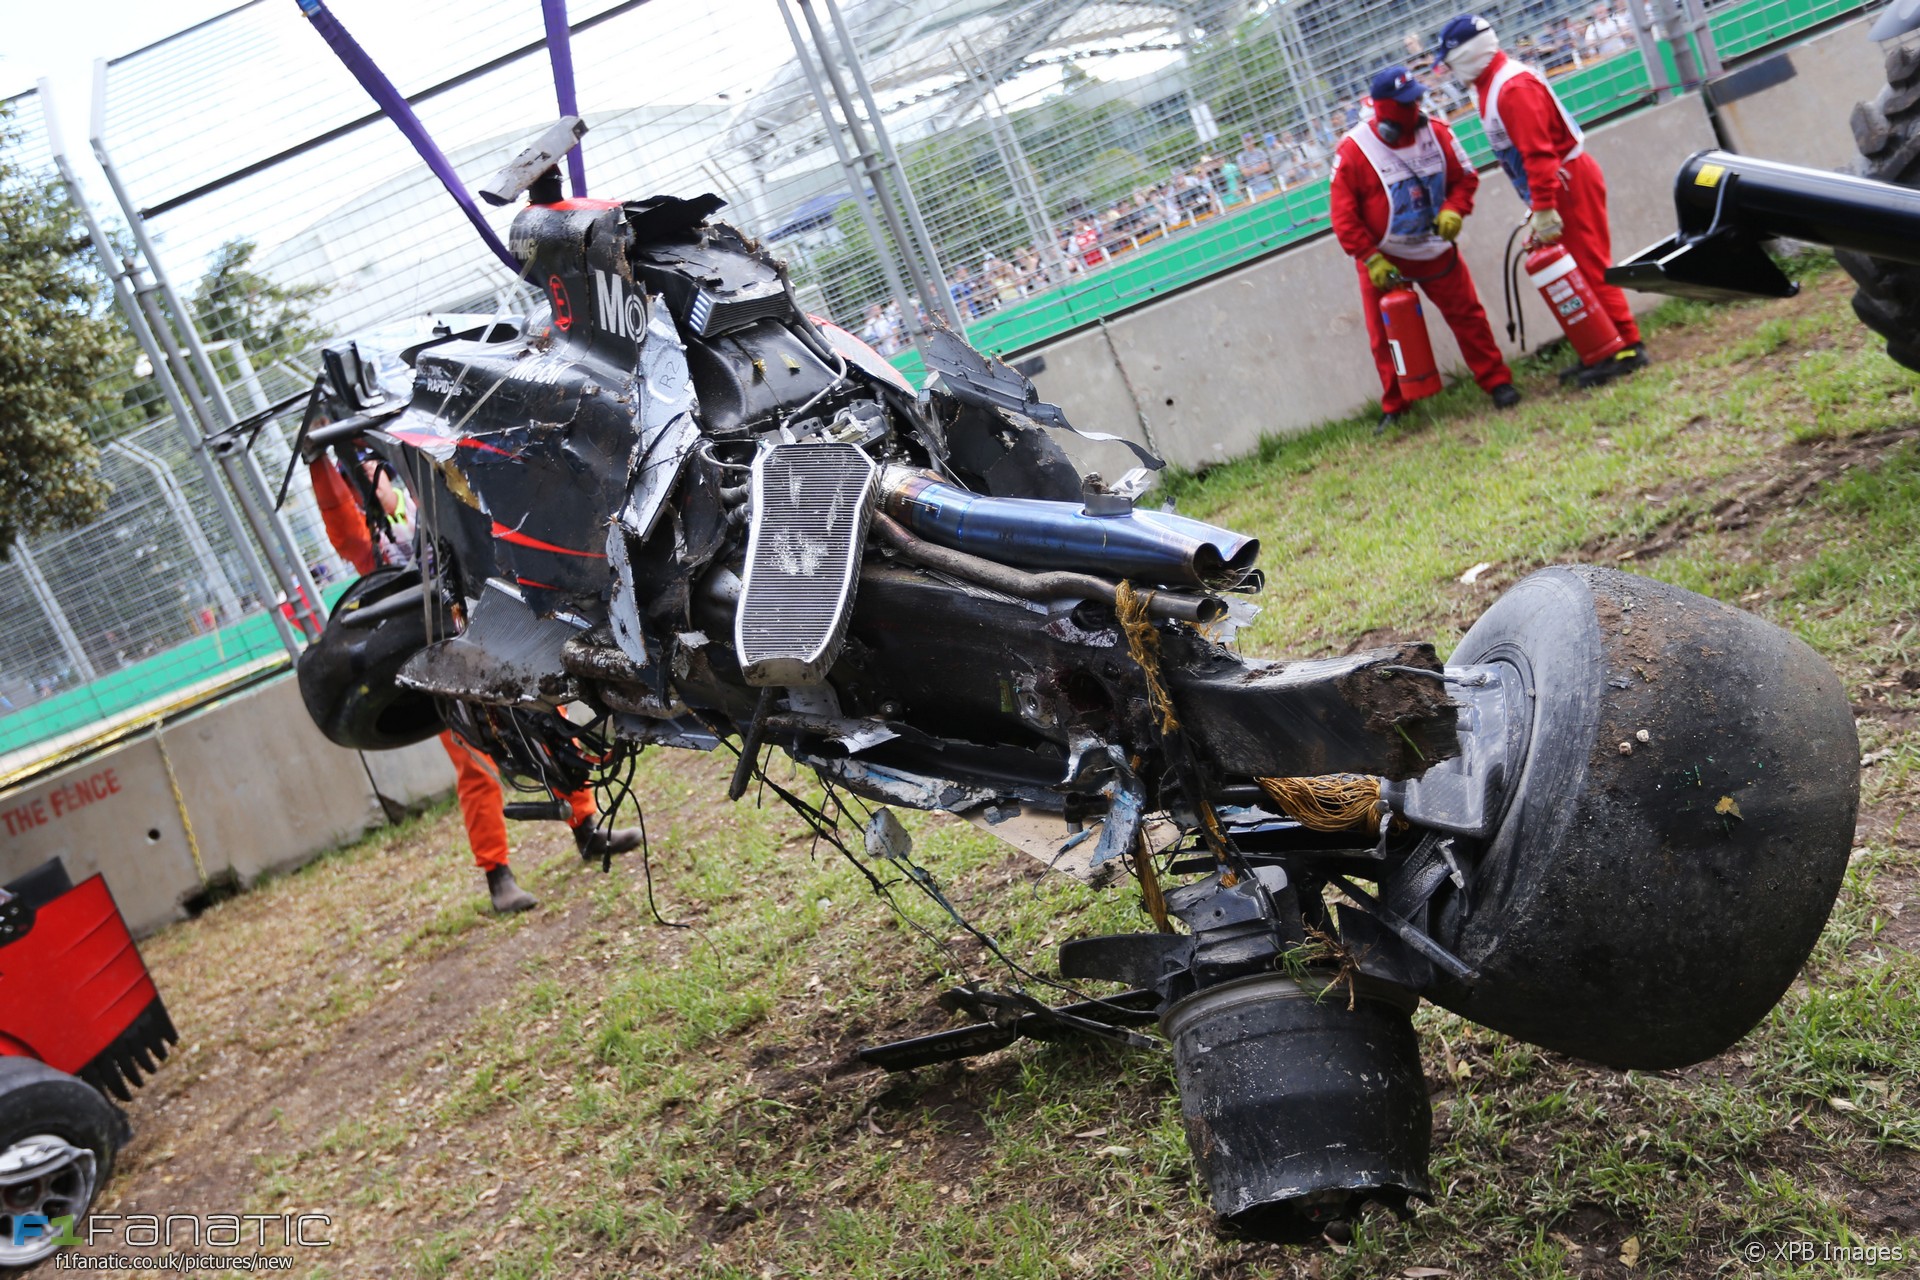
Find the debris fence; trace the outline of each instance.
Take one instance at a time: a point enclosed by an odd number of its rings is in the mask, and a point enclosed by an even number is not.
[[[1039,0],[572,0],[569,17],[589,194],[619,198],[715,191],[731,204],[726,215],[784,256],[803,304],[865,337],[918,378],[917,333],[931,318],[958,324],[984,350],[1014,352],[1323,231],[1330,151],[1358,117],[1371,73],[1395,61],[1412,67],[1480,160],[1485,146],[1467,99],[1426,53],[1459,0],[1171,0],[1158,4]],[[437,319],[537,307],[541,297],[484,249],[451,200],[289,0],[258,0],[103,65],[92,120],[66,125],[112,150],[128,216],[151,236],[237,413],[253,413],[310,385],[319,343],[351,337],[390,352],[426,335]],[[131,337],[91,426],[114,490],[108,514],[81,530],[26,540],[0,568],[0,765],[287,659],[284,631],[244,561],[261,549],[218,511],[192,443],[206,424],[178,424]],[[469,189],[477,188],[558,112],[539,5],[527,0],[335,0],[330,7],[405,95]],[[1481,6],[1511,51],[1547,71],[1567,107],[1588,123],[1687,87],[1721,65],[1872,5],[1824,0],[1503,0]],[[325,594],[342,582],[298,467],[284,521],[311,581]],[[9,101],[12,158],[32,173],[50,169],[53,145],[37,93]],[[260,433],[259,466],[277,488],[297,408]],[[504,240],[513,210],[481,208]]]

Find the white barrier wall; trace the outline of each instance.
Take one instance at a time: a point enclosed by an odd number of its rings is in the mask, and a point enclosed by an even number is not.
[[[290,870],[386,821],[381,795],[402,809],[449,792],[453,783],[453,768],[437,741],[397,751],[364,755],[335,747],[314,730],[290,676],[235,695],[147,735],[0,795],[0,884],[58,855],[75,880],[102,871],[135,934],[146,934],[187,914],[182,903],[228,872],[245,886],[265,874]]]

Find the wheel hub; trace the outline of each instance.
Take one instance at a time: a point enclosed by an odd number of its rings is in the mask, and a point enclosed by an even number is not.
[[[92,1151],[51,1135],[40,1134],[22,1138],[0,1154],[0,1267],[22,1267],[34,1264],[54,1252],[55,1229],[15,1244],[20,1217],[39,1214],[49,1220],[83,1214],[91,1203],[96,1185],[96,1159]]]

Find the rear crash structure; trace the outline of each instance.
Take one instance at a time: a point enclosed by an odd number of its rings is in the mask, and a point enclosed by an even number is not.
[[[1037,1036],[1094,1035],[1138,1045],[1156,1022],[1172,1045],[1191,1147],[1223,1221],[1254,1236],[1306,1239],[1367,1204],[1427,1198],[1428,1105],[1410,1015],[1420,998],[1548,1048],[1619,1067],[1671,1067],[1720,1053],[1765,1014],[1803,963],[1833,902],[1850,847],[1858,779],[1853,720],[1836,676],[1803,643],[1759,619],[1678,589],[1606,569],[1554,568],[1522,581],[1475,625],[1449,664],[1418,643],[1295,662],[1248,658],[1229,646],[1260,585],[1257,542],[1231,531],[1137,504],[1145,470],[1112,484],[1077,473],[1056,439],[1074,429],[1020,374],[943,333],[927,345],[938,388],[918,391],[859,340],[799,310],[780,264],[715,215],[718,199],[532,202],[515,219],[510,244],[547,296],[541,312],[410,348],[411,385],[382,385],[351,344],[332,350],[310,406],[304,452],[355,477],[369,457],[390,466],[413,493],[420,522],[411,569],[381,571],[349,592],[299,669],[313,719],[343,746],[388,747],[451,727],[542,803],[586,785],[617,785],[648,745],[734,752],[733,796],[761,783],[867,872],[876,891],[907,883],[950,910],[888,806],[957,813],[1093,886],[1132,876],[1166,930],[1067,943],[1055,979],[1008,963],[1008,990],[969,985],[949,998],[975,1025],[867,1052],[876,1065],[901,1070]],[[814,772],[822,790],[796,796],[762,768],[774,749]],[[1062,982],[1106,982],[1058,1008],[1033,994]]]

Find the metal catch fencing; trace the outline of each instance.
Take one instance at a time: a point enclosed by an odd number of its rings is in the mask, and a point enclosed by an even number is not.
[[[569,17],[590,195],[621,198],[717,191],[733,220],[782,255],[807,308],[862,334],[918,377],[913,331],[931,314],[964,328],[979,347],[1011,353],[1313,235],[1325,228],[1327,157],[1356,116],[1371,72],[1394,61],[1412,66],[1473,151],[1485,149],[1465,95],[1427,57],[1454,0],[1165,0],[1162,4],[1094,0],[573,0]],[[388,353],[462,318],[539,307],[542,297],[485,251],[446,193],[288,0],[257,0],[101,67],[89,132],[113,158],[124,209],[168,267],[236,413],[246,414],[310,386],[319,343],[352,337]],[[92,429],[115,487],[110,512],[89,528],[31,541],[0,572],[0,762],[284,659],[286,628],[246,562],[263,558],[262,539],[234,532],[132,340]],[[332,8],[408,99],[469,189],[476,188],[557,112],[539,6],[530,0],[333,0]],[[1588,122],[1650,100],[1770,45],[1873,4],[1834,0],[1499,0],[1481,5],[1513,52],[1547,71],[1567,106]],[[341,581],[298,467],[286,520],[303,569],[323,592]],[[36,94],[12,100],[16,161],[40,171],[52,152]],[[297,409],[260,433],[259,467],[277,487]],[[481,209],[502,240],[514,211]]]
[[[1476,162],[1492,159],[1467,95],[1429,56],[1441,24],[1464,7],[1452,0],[1286,0],[1248,6],[1147,6],[1031,0],[1014,8],[847,3],[842,27],[800,33],[815,52],[780,77],[730,129],[782,202],[814,190],[766,233],[792,261],[795,278],[816,287],[825,309],[920,372],[908,349],[918,309],[942,311],[984,350],[1014,352],[1316,234],[1326,228],[1328,160],[1340,137],[1359,120],[1370,75],[1394,62],[1407,65],[1429,86],[1428,109],[1448,116]],[[1569,110],[1589,123],[1717,75],[1723,58],[1739,57],[1868,5],[1799,0],[1508,1],[1481,5],[1511,53],[1545,71]],[[915,209],[925,230],[877,247],[854,202],[864,186]],[[935,295],[898,298],[887,282],[889,258],[909,274],[916,258]],[[871,95],[839,93],[833,71],[871,87]],[[790,0],[795,13],[834,6],[829,0]],[[829,127],[851,158],[836,166]],[[887,154],[862,168],[862,148]]]
[[[113,490],[106,513],[83,528],[17,541],[0,570],[0,770],[172,707],[288,659],[269,611],[281,609],[280,600],[262,600],[246,573],[235,537],[170,416],[163,416],[103,443],[100,469]],[[290,525],[324,587],[344,581],[307,492],[289,502]],[[261,434],[264,456],[288,457],[287,437],[271,430]]]

